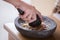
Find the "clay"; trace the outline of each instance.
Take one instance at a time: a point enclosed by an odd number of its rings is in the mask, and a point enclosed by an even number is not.
[[[46,28],[43,29],[43,30],[41,30],[42,29],[41,26],[40,27],[37,27],[38,29],[35,29],[35,27],[27,26],[24,27],[21,24],[24,24],[26,22],[22,20],[20,17],[18,17],[15,20],[14,24],[15,24],[16,29],[18,30],[21,34],[27,36],[27,37],[32,37],[32,38],[45,38],[48,37],[51,35],[55,32],[57,26],[56,22],[54,20],[50,19],[51,18],[45,17],[44,15],[43,20],[44,23],[41,23],[46,25]],[[33,29],[31,30],[31,28]],[[25,24],[26,25],[26,24]],[[28,24],[27,24],[28,25]],[[29,29],[28,29],[29,28]],[[40,28],[40,29],[39,28]],[[44,30],[45,29],[45,30]]]

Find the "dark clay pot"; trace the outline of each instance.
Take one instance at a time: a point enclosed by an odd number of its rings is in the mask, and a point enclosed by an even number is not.
[[[48,37],[54,33],[56,29],[57,25],[54,20],[51,19],[45,16],[43,16],[43,20],[46,24],[46,25],[50,24],[49,27],[49,29],[48,30],[44,30],[40,31],[34,30],[25,29],[21,26],[21,22],[22,23],[26,22],[24,21],[18,17],[16,18],[14,24],[15,22],[15,26],[18,31],[23,35],[28,36],[26,37],[38,38],[43,38]]]

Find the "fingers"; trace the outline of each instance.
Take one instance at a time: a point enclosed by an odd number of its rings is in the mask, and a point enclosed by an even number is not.
[[[36,20],[36,14],[33,14],[31,20],[29,20],[29,24],[30,23]]]
[[[26,21],[27,21],[31,20],[32,14],[33,13],[28,13],[27,15],[27,13],[24,15],[20,15],[20,18]],[[25,17],[25,15],[26,15],[26,16]]]
[[[32,16],[32,12],[31,14],[29,14],[27,18],[29,19],[27,20],[31,20]]]
[[[29,15],[24,14],[27,16],[23,17],[25,15],[20,15],[20,19],[21,18],[24,20],[29,22],[30,23],[36,20],[36,14],[39,16],[41,21],[43,21],[42,18],[42,14],[41,16],[40,12],[36,11],[38,12],[34,13],[33,12],[28,14]]]
[[[24,21],[28,21],[30,23],[36,20],[36,15],[38,15],[39,16],[41,21],[43,21],[41,13],[35,9],[33,10],[26,10],[24,13],[24,15],[20,15],[20,19],[21,17]]]
[[[43,21],[41,13],[38,11],[36,12],[38,16],[39,16],[41,21]]]
[[[33,13],[31,12],[33,11],[27,10],[26,10],[23,16],[25,18],[26,18]]]
[[[20,17],[20,18],[26,21],[28,21],[28,23],[30,23],[36,20],[36,14],[34,13],[29,14],[25,19],[21,14]]]

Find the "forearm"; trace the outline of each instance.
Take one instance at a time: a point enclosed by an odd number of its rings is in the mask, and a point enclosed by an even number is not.
[[[20,5],[21,1],[22,0],[3,0],[9,2],[10,3],[16,7],[18,7]]]
[[[30,5],[20,0],[4,0],[10,3],[16,7],[17,8],[21,8],[26,6],[26,7]],[[31,6],[32,6],[32,5],[31,4]]]

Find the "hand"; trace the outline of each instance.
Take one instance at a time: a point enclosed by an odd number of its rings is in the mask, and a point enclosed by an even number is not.
[[[24,15],[20,15],[20,17],[24,20],[30,22],[34,22],[32,21],[36,20],[36,16],[35,9],[34,7],[30,6],[31,8],[30,9],[25,7],[25,8],[21,10],[24,10]],[[26,10],[25,11],[25,9],[26,9]]]
[[[35,8],[30,6],[31,8],[30,9],[28,8],[23,12],[25,12],[24,15],[20,15],[20,19],[21,18],[24,20],[30,22],[28,23],[35,21],[36,20],[36,16],[37,14],[40,18],[41,21],[42,19],[42,17],[40,12],[35,9]]]
[[[26,3],[21,4],[23,5],[23,7],[21,6],[17,7],[24,11],[24,15],[20,15],[20,19],[21,18],[24,20],[29,22],[30,23],[36,20],[36,15],[38,15],[42,21],[42,17],[40,12],[36,10],[36,8],[34,6],[26,4]]]
[[[35,21],[36,19],[36,15],[38,15],[42,21],[42,17],[40,12],[36,10],[36,8],[35,7],[24,2],[20,0],[4,0],[14,5],[15,7],[20,9],[24,11],[24,15],[20,15],[20,17],[24,20],[30,22],[28,23]]]

